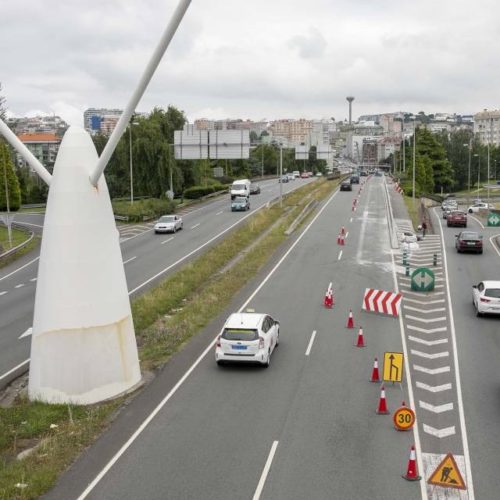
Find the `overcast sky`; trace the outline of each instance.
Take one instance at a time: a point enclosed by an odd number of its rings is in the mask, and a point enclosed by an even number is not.
[[[184,111],[190,120],[202,117],[217,119],[334,118],[341,121],[349,115],[345,96],[354,95],[353,115],[399,111],[452,112],[464,114],[500,107],[500,4],[494,0],[193,0],[181,25],[137,109],[148,112],[155,106],[166,107],[170,104]],[[83,125],[83,110],[90,107],[124,108],[178,1],[172,0],[13,0],[2,2],[0,13],[0,78],[9,113],[15,116],[32,115],[41,112],[59,115],[71,124]]]

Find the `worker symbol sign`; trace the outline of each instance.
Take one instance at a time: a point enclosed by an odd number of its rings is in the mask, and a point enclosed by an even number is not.
[[[466,490],[466,486],[452,453],[448,453],[441,462],[428,480],[428,484],[435,485],[447,488],[452,488]]]
[[[383,376],[383,380],[387,382],[401,382],[403,373],[403,359],[404,361],[403,353],[393,352],[385,352],[384,355]]]

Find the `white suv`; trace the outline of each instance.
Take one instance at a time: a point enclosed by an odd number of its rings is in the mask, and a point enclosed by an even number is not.
[[[216,362],[220,365],[224,362],[247,362],[259,363],[268,368],[270,362],[272,353],[279,343],[279,322],[275,320],[270,316],[266,314],[254,313],[234,313],[229,316],[216,342],[215,357]]]
[[[476,315],[480,316],[485,313],[496,314],[500,314],[500,281],[485,281],[480,282],[478,285],[473,285],[472,290],[472,301],[476,311]]]

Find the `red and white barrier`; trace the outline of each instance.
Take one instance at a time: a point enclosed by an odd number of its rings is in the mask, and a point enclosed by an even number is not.
[[[397,293],[367,288],[365,291],[362,307],[363,310],[391,315],[398,317],[402,298],[402,293]]]

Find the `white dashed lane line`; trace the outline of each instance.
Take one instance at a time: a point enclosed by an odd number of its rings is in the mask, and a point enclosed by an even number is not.
[[[7,291],[2,291],[1,293],[0,291],[0,296],[4,295],[8,293]]]
[[[22,283],[17,285],[13,288],[17,289],[22,287],[26,284]]]
[[[200,226],[201,224],[202,223],[197,223],[199,224],[196,224],[189,229],[194,229]]]
[[[176,237],[171,237],[161,242],[162,245],[167,243],[173,240]]]
[[[133,256],[135,257],[132,257],[129,259],[123,262],[124,265],[136,259],[137,257],[138,256]]]
[[[215,215],[219,215],[223,213],[223,211],[220,211],[215,214]]]

